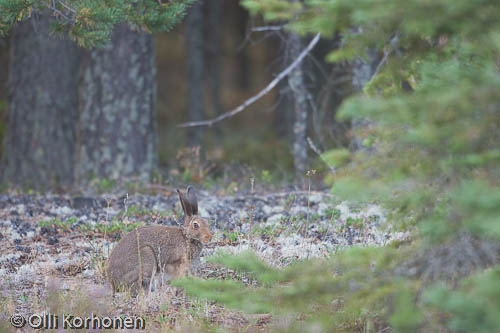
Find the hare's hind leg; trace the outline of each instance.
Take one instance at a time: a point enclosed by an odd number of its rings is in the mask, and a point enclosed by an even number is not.
[[[152,286],[154,277],[157,269],[157,264],[155,256],[152,249],[148,247],[141,248],[141,257],[140,264],[138,268],[138,284],[141,284],[142,288],[151,290]]]

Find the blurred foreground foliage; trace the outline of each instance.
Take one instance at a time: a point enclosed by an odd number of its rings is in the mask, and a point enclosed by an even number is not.
[[[0,36],[6,35],[15,24],[42,13],[48,13],[56,19],[52,26],[53,31],[57,33],[68,33],[69,37],[83,47],[102,47],[110,40],[110,36],[115,26],[121,23],[128,23],[132,29],[145,31],[150,33],[157,31],[167,31],[173,28],[184,16],[188,6],[196,0],[172,0],[168,1],[146,0],[137,1],[133,0],[77,0],[56,0],[52,1],[38,0],[0,0]]]
[[[303,262],[281,269],[271,268],[252,255],[217,257],[218,262],[251,275],[256,283],[247,286],[235,281],[185,279],[177,282],[191,294],[221,302],[229,306],[251,312],[270,312],[287,319],[276,325],[277,330],[381,331],[390,328],[396,331],[457,331],[494,332],[500,327],[500,267],[498,263],[500,251],[500,125],[500,2],[493,0],[408,0],[403,3],[397,0],[312,0],[290,4],[287,0],[244,0],[243,4],[255,15],[260,14],[267,20],[290,20],[287,28],[300,33],[342,34],[343,46],[328,55],[330,61],[349,60],[375,49],[379,52],[379,69],[362,93],[347,100],[337,114],[344,119],[362,119],[367,125],[357,130],[356,136],[370,141],[369,147],[346,156],[345,152],[329,154],[338,172],[333,176],[332,192],[343,199],[377,202],[387,208],[390,223],[398,228],[412,231],[412,242],[391,245],[381,248],[351,248],[329,259]]]

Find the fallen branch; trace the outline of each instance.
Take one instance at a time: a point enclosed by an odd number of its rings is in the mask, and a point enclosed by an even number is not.
[[[255,102],[270,91],[284,78],[299,64],[314,47],[318,42],[320,38],[319,32],[311,41],[308,45],[300,54],[287,68],[277,75],[275,79],[270,82],[265,88],[255,95],[248,99],[243,103],[234,109],[219,116],[213,119],[209,120],[198,121],[188,122],[181,124],[177,126],[182,128],[187,127],[206,126],[210,126],[225,119],[233,116],[241,112],[247,107]]]

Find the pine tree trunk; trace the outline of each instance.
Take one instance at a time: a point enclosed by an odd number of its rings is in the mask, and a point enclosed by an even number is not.
[[[248,90],[251,86],[252,82],[251,81],[252,77],[251,72],[251,60],[248,54],[248,50],[244,48],[239,50],[237,59],[238,67],[239,71],[235,73],[239,76],[237,76],[238,88],[243,91]],[[245,40],[247,33],[249,18],[250,18],[248,10],[239,5],[236,12],[237,22],[238,22],[237,27],[240,40]]]
[[[8,123],[3,145],[3,154],[1,163],[2,181],[15,186],[23,186],[40,189],[52,186],[69,186],[73,180],[73,171],[75,132],[78,102],[77,90],[79,62],[79,50],[74,42],[49,35],[49,15],[34,14],[30,20],[14,27],[11,38],[11,51],[9,67],[8,96]]]
[[[296,180],[300,181],[304,179],[305,174],[307,167],[307,125],[308,119],[307,90],[305,83],[303,68],[303,64],[299,64],[288,76],[288,82],[291,92],[294,114],[293,137],[294,135],[292,152],[293,152],[296,176]],[[302,42],[301,37],[292,33],[288,35],[287,46],[290,61],[296,60],[302,50]]]
[[[221,0],[207,2],[209,5],[209,16],[208,14],[209,22],[209,44],[210,54],[208,71],[210,72],[210,90],[213,109],[216,116],[219,116],[223,111],[220,88],[221,86],[221,48],[222,36],[221,31],[222,23],[223,1]],[[214,127],[218,143],[222,142],[222,134],[220,126],[217,123]]]
[[[156,92],[156,80],[155,53],[153,37],[148,33],[132,31],[127,25],[123,24],[116,27],[112,35],[112,42],[104,48],[85,52],[82,61],[82,75],[81,79],[78,136],[78,150],[76,156],[76,170],[77,180],[84,183],[92,177],[115,179],[119,177],[137,177],[142,180],[149,180],[156,165],[157,157],[157,139],[155,114]]]
[[[204,119],[204,94],[203,90],[204,70],[204,51],[203,42],[204,44],[203,27],[203,2],[201,1],[192,6],[187,16],[186,23],[187,59],[188,91],[188,113],[189,121],[198,121]],[[193,127],[188,129],[188,143],[192,146],[198,146],[202,145],[203,135],[203,129],[200,127]]]
[[[355,58],[352,64],[352,89],[354,93],[362,91],[364,87],[371,79],[375,71],[377,63],[377,52],[373,49],[368,50],[369,59],[365,60],[359,57]],[[369,125],[369,123],[365,120],[355,119],[357,120],[353,120],[351,124],[353,132],[359,131],[361,129]],[[358,136],[356,134],[351,142],[351,147],[355,150],[361,150],[366,148],[363,144],[363,140]],[[363,32],[358,28],[359,33]]]

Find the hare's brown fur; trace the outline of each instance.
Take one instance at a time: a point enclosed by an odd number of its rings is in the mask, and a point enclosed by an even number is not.
[[[107,274],[114,291],[126,286],[135,291],[141,286],[146,287],[150,284],[152,276],[156,273],[166,273],[168,278],[174,278],[186,275],[189,271],[191,261],[196,261],[200,254],[203,244],[209,242],[212,237],[207,220],[197,216],[197,200],[192,190],[189,186],[187,199],[178,191],[180,200],[185,214],[185,219],[183,227],[152,226],[142,227],[128,233],[122,238],[112,251],[107,263]]]

